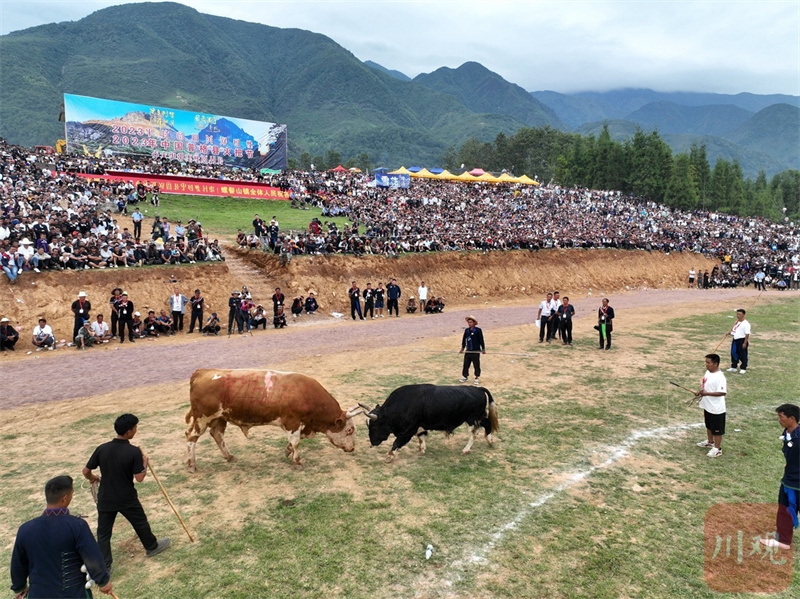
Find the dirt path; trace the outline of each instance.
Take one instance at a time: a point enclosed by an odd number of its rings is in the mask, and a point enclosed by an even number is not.
[[[91,396],[151,385],[166,385],[186,381],[196,368],[236,368],[259,367],[277,368],[295,359],[341,355],[344,361],[346,352],[374,348],[387,352],[416,340],[453,339],[453,351],[458,349],[458,335],[464,326],[464,316],[474,313],[485,333],[490,353],[493,330],[532,324],[536,313],[536,305],[518,305],[449,308],[441,315],[417,315],[355,323],[347,319],[327,319],[310,323],[302,322],[280,331],[271,330],[255,332],[253,336],[223,335],[217,338],[181,336],[174,342],[141,340],[134,345],[113,343],[82,352],[66,350],[0,360],[0,386],[3,390],[0,409],[8,409],[23,405]],[[757,296],[755,290],[744,288],[727,290],[657,290],[633,292],[613,296],[611,304],[617,312],[615,343],[624,344],[625,333],[646,322],[636,318],[639,310],[648,311],[651,325],[654,311],[664,320],[700,312],[712,312],[749,305]],[[594,314],[599,304],[599,297],[572,298],[578,314],[575,325],[576,335],[593,336]],[[777,295],[760,298],[764,302]]]

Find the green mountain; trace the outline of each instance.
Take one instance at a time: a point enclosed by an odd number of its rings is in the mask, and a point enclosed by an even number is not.
[[[385,73],[397,79],[404,81],[411,81],[411,78],[401,72],[397,70],[392,70],[385,67],[375,62],[370,60],[365,60],[364,64],[374,69]]]
[[[776,158],[783,158],[787,168],[800,169],[800,108],[789,104],[775,104],[760,111],[745,122],[727,136],[732,141],[740,145],[763,153]]]
[[[564,129],[563,125],[553,110],[535,98],[520,86],[510,83],[498,75],[476,62],[467,62],[456,69],[442,67],[431,73],[419,75],[412,80],[433,90],[452,95],[470,109],[476,112],[505,114],[521,121],[530,127],[542,127],[547,126],[557,129]]]
[[[0,71],[0,134],[10,142],[28,145],[51,143],[64,135],[63,124],[57,121],[64,92],[288,124],[291,157],[305,151],[318,156],[333,148],[346,157],[365,152],[374,160],[390,164],[435,163],[446,148],[472,137],[488,141],[501,132],[512,133],[525,123],[506,115],[484,114],[471,110],[453,96],[371,69],[326,36],[295,29],[282,29],[203,14],[175,3],[143,3],[116,6],[96,12],[80,21],[40,26],[0,37],[3,67]]]
[[[644,129],[656,129],[661,133],[667,133],[724,136],[749,119],[754,113],[732,105],[700,106],[684,106],[672,102],[660,101],[649,103],[627,115],[624,119],[639,124]]]

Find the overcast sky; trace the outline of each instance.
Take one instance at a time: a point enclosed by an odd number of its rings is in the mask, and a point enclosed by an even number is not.
[[[444,66],[454,68],[467,61],[476,61],[529,91],[550,90],[567,93],[588,90],[604,91],[624,87],[639,87],[665,91],[679,91],[800,95],[800,2],[796,0],[756,0],[682,1],[678,0],[576,1],[381,1],[229,0],[201,1],[182,1],[198,11],[283,28],[299,28],[327,35],[362,60],[371,60],[412,77]],[[0,35],[46,23],[78,20],[101,8],[126,2],[111,0],[0,0]]]

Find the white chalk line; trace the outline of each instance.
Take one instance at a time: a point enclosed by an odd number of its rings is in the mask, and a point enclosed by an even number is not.
[[[474,565],[484,565],[489,563],[488,556],[510,531],[515,530],[536,509],[543,506],[559,494],[587,478],[596,471],[612,465],[628,455],[630,449],[642,440],[669,437],[677,433],[705,426],[700,422],[632,432],[627,438],[617,445],[597,450],[593,453],[609,453],[607,459],[598,465],[569,474],[567,479],[552,490],[541,495],[526,505],[509,521],[497,529],[482,546],[472,550],[467,550],[465,557],[452,562],[443,575],[437,577],[438,586],[450,588],[462,578],[461,572]],[[412,585],[412,588],[426,587],[424,591],[418,591],[415,597],[421,597],[420,592],[427,596],[432,589],[429,580],[424,583]]]

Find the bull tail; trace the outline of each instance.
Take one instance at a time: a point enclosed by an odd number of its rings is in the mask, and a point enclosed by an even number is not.
[[[491,426],[491,433],[497,433],[499,430],[499,425],[498,412],[496,404],[489,390],[485,388],[485,391],[488,396],[488,414]]]

